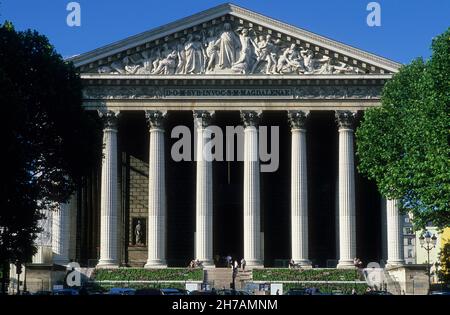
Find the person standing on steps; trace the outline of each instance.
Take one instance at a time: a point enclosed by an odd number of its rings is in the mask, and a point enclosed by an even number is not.
[[[245,259],[243,257],[241,260],[241,267],[243,271],[245,271],[246,263]]]

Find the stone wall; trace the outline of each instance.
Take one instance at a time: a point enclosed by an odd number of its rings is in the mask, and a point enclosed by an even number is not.
[[[148,163],[147,163],[131,155],[129,157],[129,235],[128,258],[129,265],[134,266],[142,266],[145,264],[147,257],[147,232],[148,202]],[[136,233],[135,228],[138,220],[141,221],[141,229],[143,234],[142,238],[144,242],[139,244],[136,243]]]

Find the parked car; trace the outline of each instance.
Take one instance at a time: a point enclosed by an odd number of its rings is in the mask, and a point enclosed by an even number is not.
[[[135,295],[163,295],[163,294],[162,290],[154,288],[147,288],[143,289],[138,289],[135,291]]]
[[[52,295],[63,295],[67,296],[72,295],[79,295],[79,291],[75,289],[72,289],[68,288],[66,289],[61,289],[53,290]]]
[[[306,293],[306,289],[302,288],[291,288],[293,289],[289,289],[287,293],[284,295],[309,295]]]
[[[187,291],[185,290],[174,288],[164,288],[160,290],[163,296],[164,295],[186,295],[187,293]]]
[[[51,291],[41,290],[39,291],[37,291],[33,294],[36,295],[51,295],[52,293]]]
[[[431,293],[430,291],[430,295],[450,295],[450,291],[432,291]]]
[[[191,291],[190,295],[217,295],[217,292],[215,291],[202,291],[194,290],[196,291]]]
[[[108,293],[108,295],[134,295],[136,291],[135,289],[131,288],[111,288]]]
[[[371,290],[373,291],[368,291],[363,294],[365,295],[392,295],[392,293],[385,291],[379,291]]]
[[[244,291],[229,289],[220,289],[222,290],[217,290],[217,295],[250,295],[248,292]]]

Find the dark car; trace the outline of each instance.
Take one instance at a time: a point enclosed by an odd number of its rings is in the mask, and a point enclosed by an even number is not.
[[[162,295],[186,295],[187,293],[187,291],[182,289],[174,288],[163,288],[162,290],[161,288]]]
[[[41,290],[36,292],[35,291],[34,295],[51,295],[52,293],[51,291]]]
[[[217,292],[215,291],[201,291],[195,290],[190,293],[190,295],[217,295]]]
[[[53,295],[65,295],[63,296],[72,295],[79,295],[79,291],[75,289],[56,289],[58,290],[53,290]]]
[[[108,293],[108,295],[134,295],[137,290],[136,290],[132,288],[111,288]]]
[[[450,295],[450,291],[433,291],[429,294],[432,295]]]
[[[385,291],[367,291],[369,292],[365,292],[364,295],[392,295],[392,293]]]
[[[284,295],[308,295],[306,291],[306,289],[302,288],[293,288],[295,289],[291,289]]]
[[[144,289],[138,289],[135,291],[135,295],[163,295],[163,294],[162,290],[154,288],[148,288]]]

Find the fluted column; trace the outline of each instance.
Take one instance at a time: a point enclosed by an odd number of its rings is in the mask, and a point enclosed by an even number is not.
[[[155,111],[146,111],[146,116],[149,126],[150,137],[149,152],[149,171],[148,226],[148,258],[144,268],[162,268],[167,267],[166,258],[166,203],[165,180],[165,167],[164,130],[163,123],[167,112]]]
[[[194,118],[197,136],[196,139],[197,143],[196,148],[196,201],[196,249],[195,258],[202,262],[204,266],[214,266],[213,253],[213,188],[212,165],[212,158],[210,150],[205,149],[205,145],[211,140],[211,131],[207,129],[215,112],[201,111],[194,111]]]
[[[289,111],[288,116],[291,126],[291,139],[292,143],[291,160],[291,245],[292,247],[291,256],[295,263],[304,266],[310,266],[308,251],[308,208],[307,169],[306,144],[306,134],[305,123],[310,111]]]
[[[258,123],[262,112],[248,111],[241,111],[241,117],[245,127],[244,132],[244,221],[244,257],[248,266],[263,266],[261,254],[261,234],[260,201],[260,173],[258,137]]]
[[[387,219],[386,214],[387,210],[386,206],[387,202],[386,198],[382,197],[380,198],[381,218],[381,254],[383,262],[386,263],[388,255],[387,250],[388,245],[387,242]]]
[[[61,203],[58,208],[52,214],[52,243],[53,259],[53,263],[59,265],[67,265],[69,262],[69,254],[70,232],[70,203]]]
[[[403,237],[402,225],[403,225],[402,217],[399,212],[398,205],[398,200],[387,199],[386,204],[387,233],[387,250],[388,254],[387,265],[390,266],[396,266],[405,264],[404,258]]]
[[[117,241],[118,225],[118,174],[117,151],[117,123],[119,112],[111,111],[98,111],[104,123],[103,136],[103,153],[101,177],[101,192],[100,196],[101,200],[100,235],[100,258],[97,267],[116,267],[119,265],[118,256],[118,245]]]
[[[336,117],[339,128],[339,216],[339,228],[340,256],[338,268],[354,268],[353,260],[356,256],[356,234],[355,211],[355,193],[354,164],[353,125],[356,112],[346,111],[336,111]]]

